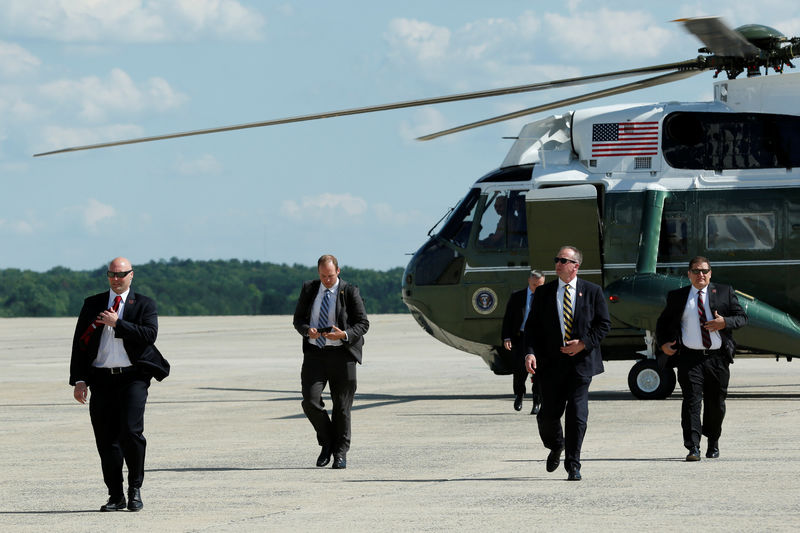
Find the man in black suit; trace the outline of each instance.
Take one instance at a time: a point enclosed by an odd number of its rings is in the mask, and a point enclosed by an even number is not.
[[[523,337],[525,325],[528,318],[535,291],[540,286],[544,284],[545,278],[541,271],[531,270],[528,279],[528,287],[512,293],[507,304],[502,326],[503,347],[511,353],[513,369],[513,390],[515,397],[514,408],[517,412],[521,410],[526,387],[525,382],[529,374],[525,366],[525,355],[523,347]],[[538,414],[540,407],[540,392],[538,382],[535,375],[531,375],[531,384],[533,404],[531,414]]]
[[[730,375],[729,366],[733,361],[736,346],[731,331],[747,324],[747,317],[732,288],[726,285],[711,283],[711,268],[708,259],[698,255],[690,260],[688,274],[691,285],[668,292],[666,305],[657,322],[656,336],[662,350],[678,369],[678,379],[682,392],[681,422],[685,447],[689,450],[686,461],[699,461],[701,433],[708,438],[707,458],[719,458],[719,439],[726,408],[725,403]],[[701,424],[701,401],[704,406]]]
[[[123,491],[123,459],[128,468],[128,491],[127,510],[138,511],[143,507],[140,490],[143,483],[146,440],[143,434],[145,405],[152,376],[159,381],[169,374],[169,364],[154,346],[158,328],[156,304],[151,298],[135,293],[131,288],[133,270],[127,258],[119,257],[110,262],[107,274],[110,290],[90,297],[85,300],[78,319],[72,345],[69,383],[74,386],[73,395],[78,402],[85,404],[90,390],[89,410],[97,448],[100,456],[103,476],[109,495],[108,502],[101,507],[101,511],[117,511],[126,508],[126,501]]]
[[[538,375],[542,391],[542,406],[537,418],[539,433],[545,447],[550,450],[546,463],[547,472],[553,472],[558,468],[562,451],[566,449],[565,464],[569,480],[581,481],[580,453],[588,418],[588,390],[593,376],[604,372],[600,344],[611,326],[606,301],[600,286],[576,277],[583,258],[581,252],[573,246],[563,246],[555,256],[555,268],[558,279],[544,285],[538,289],[525,330],[526,368],[530,372]],[[565,434],[561,424],[561,417],[566,411]]]
[[[338,260],[332,255],[322,255],[318,261],[319,280],[308,281],[303,284],[294,313],[293,326],[303,337],[302,348],[304,356],[301,372],[302,408],[314,428],[321,451],[316,463],[318,467],[326,466],[334,455],[333,469],[346,469],[346,456],[351,442],[351,410],[356,389],[356,364],[362,361],[363,336],[370,327],[364,305],[357,286],[349,284],[339,278]],[[324,406],[322,391],[328,381],[333,404],[330,418]]]

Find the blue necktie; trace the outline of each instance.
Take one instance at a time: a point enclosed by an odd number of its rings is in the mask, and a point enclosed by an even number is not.
[[[326,289],[320,308],[320,310],[317,327],[318,330],[328,326],[328,317],[331,291]],[[319,348],[323,348],[326,343],[326,339],[321,335],[316,339],[316,343]]]

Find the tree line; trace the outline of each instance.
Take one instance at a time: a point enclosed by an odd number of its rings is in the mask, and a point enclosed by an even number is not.
[[[224,260],[202,261],[173,258],[134,266],[134,290],[155,299],[161,316],[240,315],[280,315],[293,314],[302,281],[318,278],[316,266],[278,264],[256,261]],[[105,265],[94,270],[75,271],[62,267],[55,267],[44,273],[11,268],[0,270],[0,317],[46,317],[77,316],[86,297],[108,289]],[[399,267],[385,271],[351,268],[341,265],[343,279],[359,286],[368,314],[409,312],[400,299],[403,268]]]

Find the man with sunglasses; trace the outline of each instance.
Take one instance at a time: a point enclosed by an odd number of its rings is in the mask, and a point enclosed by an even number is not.
[[[158,328],[156,304],[152,299],[134,292],[131,287],[134,272],[129,261],[123,257],[118,257],[109,264],[107,274],[110,290],[91,296],[85,300],[77,322],[72,347],[69,384],[74,386],[73,394],[78,403],[85,404],[89,398],[89,411],[104,479],[109,495],[108,502],[101,507],[100,511],[140,511],[143,506],[140,490],[143,482],[146,441],[143,435],[144,413],[151,377],[160,381],[169,374],[170,366],[154,345]],[[127,503],[123,490],[123,459],[128,469],[128,494]]]
[[[538,288],[525,329],[526,369],[538,376],[542,395],[542,403],[537,419],[539,433],[544,446],[550,450],[546,463],[547,472],[553,472],[559,467],[562,452],[566,451],[564,465],[568,473],[568,480],[581,481],[580,452],[588,420],[588,390],[593,376],[604,372],[599,344],[610,330],[611,324],[602,287],[577,277],[582,260],[582,253],[574,246],[563,246],[554,259],[557,279]],[[564,431],[560,418],[566,413]]]
[[[731,331],[747,324],[747,317],[731,287],[711,282],[711,268],[707,257],[697,256],[690,260],[688,274],[691,285],[668,292],[666,305],[657,322],[656,331],[657,341],[673,366],[677,366],[682,395],[681,423],[683,432],[684,445],[689,451],[685,461],[700,461],[700,445],[701,433],[708,439],[706,458],[718,458],[722,422],[725,414],[725,402],[730,375],[729,366],[733,361],[736,346]],[[701,401],[704,407],[701,423]]]

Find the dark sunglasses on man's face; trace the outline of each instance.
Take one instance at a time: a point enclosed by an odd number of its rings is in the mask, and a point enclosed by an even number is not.
[[[569,263],[576,264],[579,262],[577,261],[561,257],[555,257],[554,260],[555,263],[559,263],[564,264]]]
[[[131,270],[127,270],[129,271],[117,272],[107,271],[107,277],[110,278],[114,278],[121,279],[125,277],[133,271]]]
[[[701,273],[704,274],[708,274],[710,271],[710,269],[706,268],[702,269],[696,268],[692,269],[690,269],[690,272],[693,274],[697,275]]]

